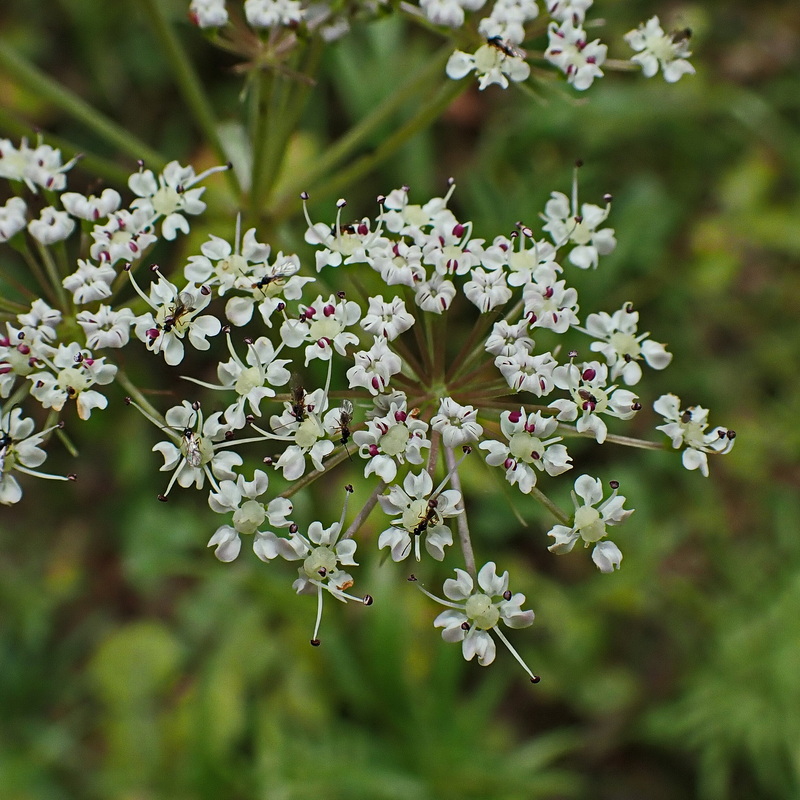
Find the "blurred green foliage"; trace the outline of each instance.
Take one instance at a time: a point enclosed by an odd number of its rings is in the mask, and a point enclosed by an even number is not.
[[[656,340],[668,342],[676,360],[669,371],[647,375],[651,401],[665,390],[712,409],[712,422],[738,431],[732,454],[712,462],[710,479],[685,472],[671,453],[584,450],[580,468],[612,470],[638,510],[617,539],[626,556],[620,573],[600,576],[580,553],[555,559],[545,551],[547,522],[506,491],[472,482],[471,524],[501,567],[537,576],[522,586],[538,616],[534,629],[513,639],[544,681],[531,688],[506,657],[484,671],[441,642],[430,624],[436,612],[390,564],[376,569],[363,582],[379,600],[371,610],[326,607],[324,648],[307,647],[314,602],[289,592],[292,571],[243,557],[234,565],[220,565],[203,549],[211,530],[205,501],[182,496],[165,508],[154,501],[161,486],[145,423],[110,413],[91,422],[104,441],[102,457],[81,462],[81,481],[39,503],[30,483],[21,507],[2,513],[0,541],[0,797],[15,800],[209,798],[335,798],[670,800],[786,800],[800,796],[800,465],[800,225],[800,7],[792,3],[715,2],[661,6],[641,1],[597,3],[612,28],[623,32],[654,13],[694,30],[696,76],[671,86],[632,75],[610,76],[579,98],[555,83],[539,103],[495,90],[469,92],[392,159],[346,191],[352,209],[371,214],[371,198],[405,182],[419,201],[441,190],[449,174],[458,179],[455,207],[483,236],[508,229],[517,218],[533,224],[551,190],[567,190],[575,158],[582,158],[581,196],[590,203],[611,191],[619,246],[596,273],[579,276],[582,310],[612,310],[631,299]],[[139,3],[80,0],[8,0],[0,10],[2,39],[165,157],[209,161]],[[419,34],[405,47],[407,32],[390,19],[332,46],[289,158],[314,159],[344,126],[362,117],[435,42]],[[135,166],[43,99],[0,72],[0,134],[15,138],[36,126],[103,158],[123,174]],[[169,0],[167,8],[222,119],[233,114],[239,87],[230,65],[185,24],[185,3]],[[302,224],[282,224],[283,249],[302,248]],[[213,224],[231,227],[230,208],[210,208]],[[377,144],[404,118],[402,110],[373,135]],[[641,436],[654,421],[640,415]],[[521,528],[512,503],[530,524]]]

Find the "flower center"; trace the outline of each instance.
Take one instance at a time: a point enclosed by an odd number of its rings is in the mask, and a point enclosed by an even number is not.
[[[181,201],[181,195],[173,188],[167,186],[163,186],[157,190],[152,199],[154,211],[160,215],[167,216],[175,211],[180,207]]]
[[[590,506],[584,506],[576,510],[575,519],[575,525],[585,542],[595,542],[602,538],[606,535],[606,527],[597,508]]]
[[[545,446],[539,438],[523,431],[513,434],[509,442],[509,450],[516,459],[527,463],[531,463],[541,458],[545,450]]]
[[[62,387],[69,394],[74,395],[79,393],[87,388],[91,385],[91,381],[87,377],[85,371],[75,367],[69,367],[60,371],[58,375],[58,385]]]
[[[610,338],[610,343],[621,357],[629,356],[632,359],[638,359],[641,353],[639,343],[633,334],[620,332],[615,332]]]
[[[405,425],[399,424],[391,427],[384,436],[380,438],[379,443],[380,447],[384,454],[388,455],[393,457],[404,453],[410,434],[408,429]]]
[[[320,437],[320,429],[317,420],[311,416],[307,416],[299,425],[295,434],[295,443],[300,447],[304,449],[311,448],[317,441]]]
[[[493,605],[490,597],[481,593],[476,593],[469,597],[465,605],[465,612],[468,618],[473,621],[474,625],[479,628],[484,630],[489,629],[495,626],[499,620],[500,614],[498,608]]]
[[[262,504],[254,500],[248,500],[233,513],[233,523],[236,530],[243,534],[254,534],[266,518],[266,512]]]
[[[318,341],[321,339],[327,339],[332,340],[343,331],[343,327],[339,321],[335,319],[334,315],[327,317],[323,317],[312,322],[309,327],[309,337],[314,341]]]
[[[254,366],[243,370],[238,377],[234,385],[235,391],[241,396],[245,396],[254,389],[263,385],[263,378],[260,369]]]
[[[337,558],[333,550],[326,546],[319,546],[312,550],[303,563],[303,570],[309,578],[321,579],[336,569]]]

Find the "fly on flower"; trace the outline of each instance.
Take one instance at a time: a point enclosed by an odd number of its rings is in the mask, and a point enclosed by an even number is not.
[[[340,442],[346,449],[351,433],[349,426],[353,418],[353,405],[350,400],[346,399],[342,401],[338,422],[338,430],[340,434]]]
[[[670,38],[674,44],[679,44],[684,42],[688,42],[692,35],[692,30],[688,27],[684,27],[686,28],[676,30],[670,33]]]
[[[173,330],[183,317],[195,310],[194,305],[194,298],[189,292],[180,292],[177,296],[170,313],[169,312],[160,326],[166,334]]]
[[[306,406],[306,393],[301,381],[300,377],[297,373],[293,373],[291,381],[291,413],[298,422],[303,422],[306,416],[306,412],[311,409]]]
[[[487,37],[486,42],[491,46],[498,50],[506,56],[512,58],[525,59],[527,55],[526,51],[505,40],[500,36],[496,35],[496,36]]]
[[[266,271],[256,282],[252,283],[252,288],[261,290],[265,297],[277,292],[285,285],[286,279],[297,273],[299,269],[299,265],[289,260],[280,264],[276,264],[271,267],[268,267]]]

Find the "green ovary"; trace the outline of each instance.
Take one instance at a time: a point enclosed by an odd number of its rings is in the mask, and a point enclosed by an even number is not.
[[[318,341],[321,339],[327,339],[332,340],[343,331],[342,325],[332,316],[313,321],[309,327],[309,337],[313,340]]]
[[[641,351],[639,343],[634,335],[629,333],[616,332],[610,336],[610,343],[621,357],[629,356],[633,360],[640,358]]]
[[[263,378],[260,370],[256,367],[249,367],[241,372],[234,385],[235,391],[241,396],[245,396],[254,389],[263,385]]]
[[[314,549],[303,562],[303,569],[306,575],[310,578],[319,579],[336,569],[337,559],[333,550],[326,546],[321,546]]]
[[[239,508],[233,513],[233,524],[237,531],[243,534],[254,534],[259,528],[266,518],[266,513],[262,504],[254,500],[248,500]]]
[[[512,456],[516,459],[527,463],[531,463],[536,460],[532,454],[535,453],[540,457],[544,452],[545,448],[541,440],[537,437],[525,432],[518,432],[512,436],[509,442],[509,450]]]
[[[405,452],[406,445],[410,435],[408,430],[405,425],[394,425],[389,430],[379,441],[380,447],[384,454],[391,456],[396,456]]]
[[[154,211],[158,214],[166,216],[174,212],[179,208],[181,200],[181,196],[176,190],[169,187],[161,187],[154,195],[152,201]]]
[[[495,626],[499,620],[500,616],[499,610],[493,605],[490,597],[481,593],[473,595],[466,601],[465,612],[467,616],[478,628],[486,630]]]
[[[601,519],[599,511],[595,508],[590,506],[583,506],[576,511],[575,518],[575,526],[583,539],[587,542],[595,542],[602,538],[606,535],[606,527],[604,521]]]

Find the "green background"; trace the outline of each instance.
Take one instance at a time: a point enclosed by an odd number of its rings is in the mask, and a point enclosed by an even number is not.
[[[47,468],[81,473],[74,486],[24,482],[24,500],[0,519],[0,798],[31,799],[327,798],[648,800],[794,798],[800,796],[800,467],[800,270],[800,127],[800,7],[791,2],[672,4],[607,2],[595,9],[620,34],[657,12],[676,27],[692,27],[697,74],[674,85],[629,74],[611,75],[579,96],[560,82],[546,84],[539,103],[520,93],[470,90],[388,162],[342,190],[355,216],[373,213],[373,196],[408,183],[417,202],[444,191],[447,176],[458,179],[453,207],[482,237],[508,231],[517,219],[533,225],[551,190],[568,191],[574,160],[582,158],[581,198],[592,203],[611,191],[618,246],[597,271],[575,278],[584,313],[634,302],[647,329],[676,355],[668,371],[645,374],[643,400],[670,391],[711,410],[711,423],[737,430],[733,453],[711,461],[711,477],[684,471],[675,453],[589,448],[578,450],[581,469],[619,479],[636,512],[615,538],[625,556],[621,572],[599,575],[584,552],[558,558],[546,552],[548,521],[536,507],[516,503],[529,525],[521,528],[504,495],[469,473],[470,519],[481,555],[510,570],[538,620],[513,640],[543,681],[533,688],[504,650],[489,670],[467,662],[430,625],[438,609],[404,582],[404,571],[390,564],[363,570],[358,582],[379,600],[371,609],[326,606],[323,648],[308,647],[315,602],[292,593],[293,566],[263,565],[246,548],[236,564],[220,565],[204,547],[215,526],[202,493],[180,492],[167,507],[154,500],[163,485],[153,430],[112,392],[110,409],[91,418],[91,433],[70,425],[83,456],[77,465],[54,449]],[[0,40],[168,158],[216,163],[185,111],[143,3],[10,0],[0,9]],[[330,48],[290,152],[290,164],[315,159],[335,136],[391,92],[399,78],[440,44],[389,19]],[[0,66],[0,135],[16,140],[36,127],[108,160],[124,175],[136,166],[6,68]],[[234,114],[241,79],[186,21],[183,3],[163,3],[193,57],[220,119]],[[300,219],[263,222],[263,239],[305,254]],[[232,205],[220,180],[207,227],[222,236],[232,229]],[[338,518],[340,499],[336,492],[315,499],[330,519]],[[407,108],[376,132],[365,153],[399,126]],[[311,213],[327,221],[335,196],[322,195]],[[646,437],[656,418],[641,412],[633,432]],[[71,173],[70,186],[90,188],[91,169]],[[197,228],[180,248],[193,253],[206,234]],[[567,506],[568,481],[560,481],[553,494]]]

